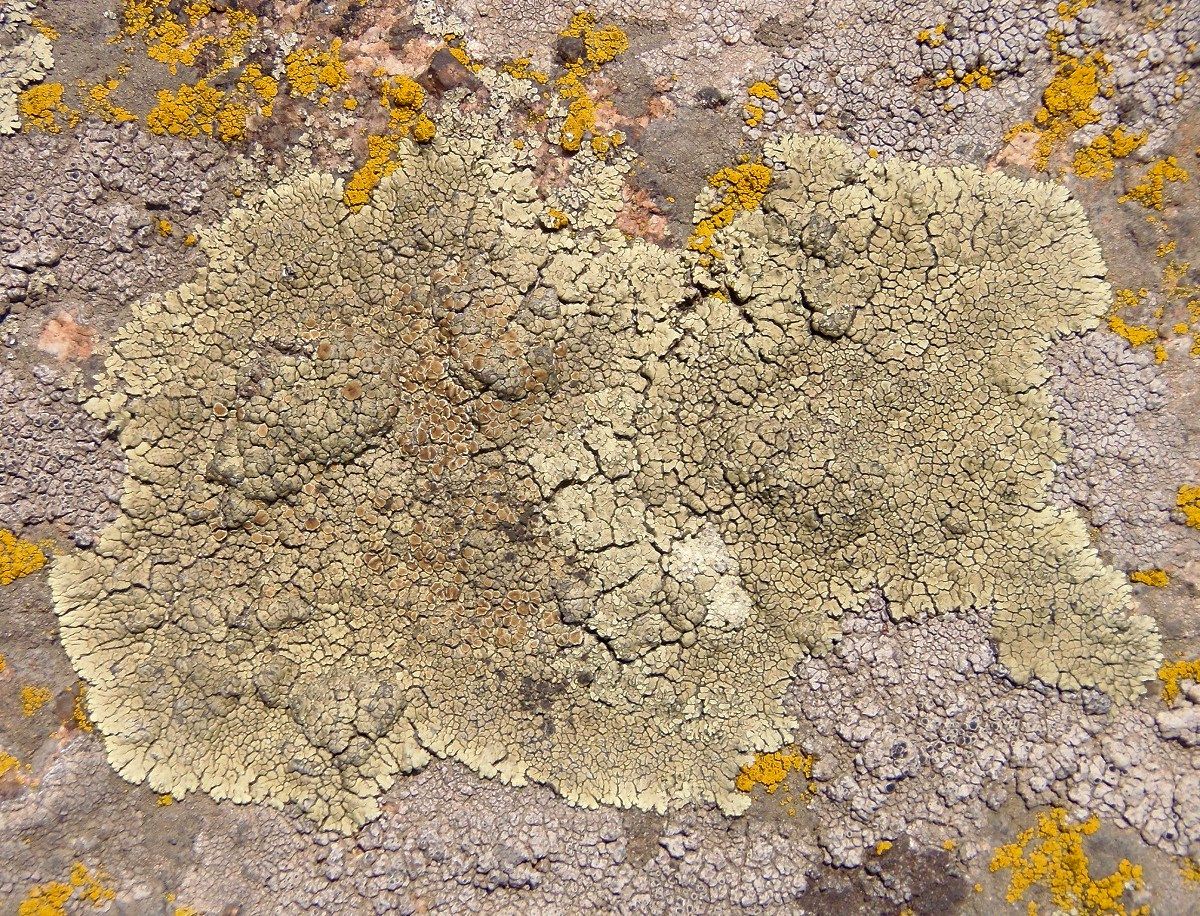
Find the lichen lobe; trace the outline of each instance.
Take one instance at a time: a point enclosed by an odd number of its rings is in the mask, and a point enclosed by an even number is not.
[[[1059,188],[982,173],[862,160],[836,141],[787,138],[765,149],[773,179],[760,207],[712,227],[712,255],[657,249],[614,233],[547,228],[533,175],[511,151],[445,134],[422,149],[400,140],[397,168],[354,213],[338,180],[318,175],[277,188],[206,236],[209,265],[192,285],[140,303],[118,339],[89,409],[110,422],[129,461],[120,514],[94,550],[59,559],[51,576],[66,648],[89,686],[89,707],[116,769],[160,791],[299,805],[322,824],[347,830],[377,814],[376,796],[435,752],[512,783],[550,783],[573,802],[657,808],[707,800],[734,814],[748,803],[733,783],[741,767],[793,738],[781,701],[795,664],[832,640],[836,620],[881,587],[896,617],[992,603],[1000,657],[1015,678],[1133,695],[1158,666],[1157,637],[1148,618],[1125,616],[1130,587],[1091,550],[1082,523],[1045,503],[1058,441],[1040,364],[1054,336],[1095,326],[1109,301],[1098,247],[1079,208]]]

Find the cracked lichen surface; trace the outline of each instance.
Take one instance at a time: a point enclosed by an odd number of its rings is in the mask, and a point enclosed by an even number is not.
[[[612,228],[624,166],[580,152],[574,185],[557,190],[572,224],[548,219],[530,160],[511,146],[440,128],[426,148],[399,141],[396,168],[355,213],[345,207],[341,182],[320,174],[281,185],[203,236],[209,264],[190,285],[141,302],[118,337],[89,409],[110,424],[129,462],[119,516],[93,549],[58,559],[51,577],[65,648],[89,686],[88,707],[117,771],[158,791],[298,805],[321,824],[346,830],[378,814],[377,795],[436,753],[513,784],[548,783],[575,804],[657,808],[707,800],[734,814],[749,804],[734,784],[741,767],[791,741],[795,724],[781,703],[796,665],[836,637],[838,618],[881,590],[896,618],[989,603],[1000,658],[1013,679],[1134,696],[1158,668],[1158,637],[1149,618],[1126,615],[1130,585],[1098,559],[1081,521],[1045,501],[1060,446],[1041,359],[1056,336],[1097,326],[1111,299],[1098,247],[1081,210],[1060,187],[981,173],[859,158],[835,140],[784,138],[763,150],[773,178],[761,204],[713,231],[719,260],[630,240]]]

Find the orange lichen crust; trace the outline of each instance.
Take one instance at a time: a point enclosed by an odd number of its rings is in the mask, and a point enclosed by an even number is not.
[[[1010,903],[1018,902],[1036,887],[1041,887],[1058,910],[1085,916],[1149,916],[1148,906],[1127,910],[1122,900],[1127,890],[1143,888],[1142,868],[1122,858],[1113,874],[1100,878],[1091,877],[1089,860],[1083,845],[1083,838],[1094,834],[1100,827],[1099,819],[1094,816],[1079,824],[1069,824],[1065,809],[1054,808],[1038,815],[1037,826],[1021,832],[1015,842],[996,849],[989,866],[990,871],[1011,870],[1005,899]]]
[[[789,774],[795,772],[802,775],[807,779],[811,778],[815,758],[807,754],[779,751],[771,753],[758,755],[753,763],[743,766],[736,777],[735,784],[740,791],[749,792],[756,786],[761,786],[769,794],[774,794],[784,782]]]
[[[436,132],[436,126],[424,111],[425,95],[423,88],[412,78],[405,76],[390,76],[385,71],[377,70],[375,76],[381,79],[380,99],[388,115],[388,123],[384,132],[367,136],[367,158],[345,183],[342,202],[353,211],[360,209],[383,178],[392,173],[396,167],[394,158],[403,140],[409,138],[418,143],[430,142]]]
[[[177,90],[161,89],[157,95],[157,103],[147,116],[147,127],[151,132],[192,138],[204,135],[227,142],[244,139],[248,120],[257,110],[264,116],[270,116],[273,101],[277,94],[277,86],[274,79],[263,74],[256,65],[246,67],[233,90],[225,91],[202,79],[193,84],[183,84]]]
[[[47,563],[43,545],[18,538],[10,531],[0,528],[0,586],[7,585],[19,578],[38,571]]]
[[[750,99],[744,106],[744,120],[747,126],[756,127],[763,122],[766,112],[763,102],[767,100],[777,101],[781,98],[778,90],[774,84],[764,81],[758,81],[747,87],[747,93]]]
[[[760,162],[748,161],[736,165],[724,167],[709,178],[709,185],[720,194],[719,202],[709,215],[699,220],[688,243],[688,248],[710,258],[722,256],[713,245],[713,237],[716,232],[729,226],[738,214],[758,208],[770,186],[772,174],[770,168]]]
[[[329,93],[340,89],[349,82],[349,74],[340,56],[342,40],[335,37],[327,50],[306,48],[294,50],[287,55],[284,62],[289,91],[294,95],[310,98],[316,97],[323,105],[329,101]]]
[[[109,877],[102,871],[92,871],[79,862],[74,862],[68,881],[52,881],[32,887],[18,906],[17,916],[66,916],[69,903],[87,904],[96,909],[104,908],[116,898],[115,890],[108,884]],[[76,912],[77,908],[73,906],[69,911]]]
[[[1185,484],[1180,487],[1177,493],[1177,507],[1182,511],[1186,526],[1194,528],[1200,528],[1200,485]]]
[[[1169,574],[1161,569],[1156,568],[1152,569],[1138,570],[1129,572],[1129,578],[1131,582],[1142,584],[1153,587],[1164,587],[1168,585],[1170,580]]]
[[[1085,146],[1077,150],[1074,156],[1072,167],[1074,174],[1085,179],[1106,181],[1112,178],[1115,172],[1116,160],[1127,157],[1143,145],[1146,138],[1146,133],[1126,133],[1123,128],[1118,127],[1109,133],[1102,133]]]
[[[1123,203],[1133,201],[1148,209],[1163,211],[1165,202],[1165,184],[1176,182],[1185,182],[1189,180],[1189,174],[1178,162],[1175,156],[1168,156],[1151,164],[1141,181],[1129,188],[1118,200]]]
[[[1200,659],[1181,659],[1176,661],[1164,663],[1158,670],[1158,677],[1162,684],[1162,700],[1168,704],[1174,701],[1180,694],[1180,681],[1189,680],[1200,683]]]
[[[1112,310],[1107,318],[1107,324],[1110,330],[1127,341],[1131,346],[1136,347],[1153,344],[1156,361],[1160,363],[1166,359],[1166,349],[1160,342],[1159,332],[1152,326],[1140,324],[1130,324],[1120,312],[1138,307],[1148,294],[1145,288],[1134,291],[1130,289],[1120,289],[1115,292]]]
[[[563,38],[579,38],[583,43],[584,53],[579,59],[566,64],[565,71],[555,82],[559,94],[568,104],[567,114],[560,131],[560,143],[564,151],[575,152],[580,149],[584,139],[590,134],[593,151],[600,155],[625,141],[622,133],[618,132],[596,135],[596,105],[585,84],[586,79],[598,71],[602,65],[611,61],[629,49],[628,38],[620,28],[614,25],[598,26],[594,13],[583,11],[575,14],[568,25],[560,34]]]
[[[39,130],[51,133],[58,133],[65,127],[71,127],[79,122],[79,114],[63,101],[64,88],[62,84],[57,82],[39,84],[22,91],[18,97],[17,105],[25,128]]]
[[[96,115],[107,121],[118,124],[137,121],[138,117],[134,112],[113,102],[110,97],[120,86],[120,78],[113,76],[90,85],[84,80],[78,81],[79,96],[86,111]]]
[[[52,694],[50,690],[44,687],[35,685],[26,685],[21,688],[20,695],[22,712],[25,717],[32,716],[52,699]]]
[[[1034,164],[1041,171],[1047,170],[1052,154],[1078,129],[1097,122],[1101,116],[1093,107],[1093,102],[1105,90],[1100,82],[1110,69],[1101,52],[1091,52],[1080,58],[1070,57],[1058,51],[1056,42],[1052,41],[1056,60],[1056,70],[1042,97],[1042,105],[1031,120],[1018,125],[1007,132],[1005,139],[1010,140],[1024,133],[1035,133]]]

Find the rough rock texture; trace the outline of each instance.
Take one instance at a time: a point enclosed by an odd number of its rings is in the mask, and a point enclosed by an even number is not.
[[[1180,856],[1200,841],[1199,752],[1157,738],[1152,714],[1112,703],[1100,693],[1063,694],[1034,685],[1013,688],[988,641],[988,614],[972,611],[892,624],[878,598],[868,613],[845,620],[844,637],[830,654],[802,666],[787,702],[801,720],[796,742],[818,760],[814,775],[820,785],[810,811],[827,858],[836,865],[861,864],[875,843],[907,833],[929,847],[975,830],[1017,792],[1029,804],[1066,804],[1138,830],[1148,844]],[[1184,697],[1177,718],[1194,707]]]
[[[1062,340],[1050,353],[1054,409],[1062,429],[1067,457],[1057,468],[1054,491],[1059,502],[1077,506],[1090,525],[1099,530],[1102,545],[1121,569],[1157,567],[1165,550],[1181,537],[1179,527],[1171,525],[1171,511],[1175,508],[1177,483],[1186,473],[1182,465],[1183,431],[1164,409],[1168,390],[1150,353],[1134,350],[1107,330]]]
[[[0,361],[0,458],[0,527],[15,528],[61,524],[64,533],[80,546],[90,546],[99,530],[115,516],[125,464],[116,446],[105,438],[104,425],[87,415],[71,386],[55,380],[50,372],[38,372],[42,379],[24,377],[20,371]]]
[[[0,897],[70,868],[73,859],[100,863],[121,899],[137,907],[154,908],[168,892],[177,903],[209,914],[237,904],[247,912],[326,912],[342,914],[592,912],[661,913],[665,907],[682,911],[784,913],[868,912],[871,898],[889,900],[895,910],[904,902],[927,898],[933,910],[963,898],[967,887],[944,852],[907,850],[904,842],[867,874],[823,869],[802,822],[731,820],[714,811],[690,812],[669,818],[633,818],[611,809],[588,811],[569,806],[545,788],[518,789],[480,778],[457,765],[437,762],[389,791],[382,816],[353,838],[312,831],[311,826],[262,807],[216,806],[204,797],[163,807],[145,792],[135,795],[112,774],[97,743],[78,736],[59,751],[36,791],[0,800],[0,852],[7,866],[0,874]],[[97,818],[110,826],[96,831]]]
[[[27,134],[4,142],[9,153],[0,159],[0,183],[6,191],[0,198],[0,315],[17,303],[46,312],[54,305],[93,316],[150,292],[171,288],[191,273],[199,259],[199,252],[183,245],[187,229],[173,225],[168,236],[161,220],[212,219],[221,201],[216,191],[226,170],[217,153],[139,133],[134,125],[118,127],[90,120],[68,134]]]
[[[302,805],[320,823],[346,829],[378,814],[376,795],[436,752],[513,783],[549,783],[575,803],[665,808],[686,801],[715,801],[732,813],[747,806],[732,778],[753,752],[779,748],[792,728],[780,702],[795,662],[834,636],[832,619],[861,605],[878,583],[899,617],[991,601],[1002,661],[1015,679],[1136,694],[1159,658],[1150,619],[1124,616],[1129,587],[1098,560],[1078,519],[1045,505],[1058,442],[1038,362],[1055,334],[1091,327],[1107,304],[1102,263],[1081,211],[1057,188],[994,176],[860,161],[838,142],[786,139],[767,148],[776,173],[761,210],[718,221],[688,283],[684,257],[610,232],[576,232],[547,217],[528,168],[511,146],[447,138],[420,153],[413,146],[364,210],[346,211],[339,182],[319,175],[275,189],[206,236],[209,263],[193,284],[142,302],[118,339],[90,410],[112,423],[130,467],[118,517],[95,550],[59,561],[52,577],[66,649],[92,688],[89,703],[117,771],[163,791]],[[586,224],[616,209],[602,188],[558,197]]]

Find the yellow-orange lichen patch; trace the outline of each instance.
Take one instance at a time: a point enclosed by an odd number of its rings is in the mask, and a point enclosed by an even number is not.
[[[937,47],[944,43],[947,29],[947,23],[941,22],[931,28],[920,30],[916,36],[916,42],[931,47]]]
[[[147,116],[147,127],[154,133],[192,138],[205,135],[228,143],[244,139],[248,120],[257,109],[263,116],[270,116],[273,101],[277,94],[277,85],[274,79],[263,74],[255,64],[245,68],[233,91],[227,92],[212,85],[205,79],[182,85],[177,90],[161,89],[157,95],[157,103]]]
[[[797,796],[802,800],[811,796],[815,787],[810,782],[816,757],[807,754],[785,751],[757,755],[754,762],[742,768],[735,780],[736,789],[743,792],[751,792],[756,785],[762,787],[769,796],[781,791],[780,805],[789,816],[795,816]],[[800,778],[800,786],[794,789],[789,778],[794,774]]]
[[[758,207],[770,186],[772,176],[770,168],[760,162],[748,161],[736,165],[724,167],[709,178],[709,185],[720,194],[719,203],[711,213],[698,222],[688,243],[688,248],[709,257],[719,257],[720,253],[713,247],[713,236],[717,231],[730,225],[738,214]]]
[[[1153,587],[1164,587],[1168,585],[1170,580],[1169,574],[1165,571],[1157,568],[1131,571],[1128,576],[1131,582],[1142,584]]]
[[[72,709],[72,717],[75,727],[82,731],[89,732],[94,731],[94,725],[87,712],[86,704],[87,688],[86,684],[81,683],[74,699]]]
[[[1111,69],[1101,52],[1091,52],[1080,58],[1071,57],[1061,53],[1052,34],[1051,43],[1056,61],[1055,73],[1042,95],[1042,105],[1031,120],[1018,125],[1006,132],[1005,139],[1010,140],[1023,133],[1033,133],[1036,137],[1034,148],[1034,163],[1039,170],[1046,170],[1053,153],[1078,129],[1097,122],[1100,116],[1092,105],[1104,90],[1101,84],[1102,77]]]
[[[1178,162],[1175,156],[1168,156],[1151,164],[1141,181],[1129,188],[1118,200],[1123,203],[1133,201],[1148,209],[1163,211],[1165,202],[1165,186],[1169,183],[1189,181],[1189,173]]]
[[[114,103],[109,96],[119,88],[120,82],[117,77],[110,77],[104,80],[90,85],[84,80],[78,80],[79,95],[85,111],[98,116],[109,122],[120,124],[138,120],[137,115],[129,109]]]
[[[1108,328],[1136,348],[1144,345],[1153,344],[1157,363],[1166,360],[1166,349],[1159,341],[1159,333],[1154,327],[1142,324],[1129,324],[1122,315],[1122,311],[1138,307],[1149,294],[1145,288],[1136,291],[1129,289],[1120,289],[1115,292],[1113,308],[1107,318]]]
[[[948,88],[956,86],[961,92],[965,93],[977,88],[983,90],[990,90],[995,85],[995,76],[991,68],[986,65],[982,65],[977,68],[963,72],[961,76],[952,68],[947,68],[945,72],[934,80],[934,85],[940,88]]]
[[[1200,659],[1181,659],[1176,661],[1164,663],[1159,669],[1157,675],[1162,684],[1162,698],[1165,703],[1172,703],[1180,694],[1180,681],[1187,680],[1200,682]]]
[[[766,113],[764,101],[777,101],[781,98],[777,88],[773,83],[760,80],[750,85],[746,90],[750,100],[744,105],[744,119],[747,126],[755,127],[762,123]]]
[[[49,702],[53,695],[49,689],[38,685],[24,685],[20,691],[20,696],[22,712],[25,717],[31,717]]]
[[[342,40],[335,37],[326,50],[308,48],[295,50],[287,55],[284,62],[286,76],[291,94],[308,98],[317,97],[322,104],[328,102],[330,92],[339,90],[349,82],[350,76],[340,55]]]
[[[533,82],[539,85],[546,85],[549,81],[549,75],[533,67],[531,57],[522,56],[500,66],[502,72],[514,78]]]
[[[629,44],[626,34],[616,25],[599,26],[592,12],[583,11],[575,14],[566,28],[559,34],[563,37],[581,39],[584,50],[582,58],[567,63],[564,72],[555,82],[560,96],[568,103],[567,114],[560,131],[560,144],[566,152],[577,152],[586,136],[592,135],[591,144],[596,154],[603,154],[613,147],[624,142],[624,136],[619,132],[596,136],[596,108],[594,100],[586,88],[585,81],[603,65],[628,50]]]
[[[1068,823],[1065,809],[1055,808],[1038,815],[1036,826],[1021,832],[1016,842],[997,848],[989,865],[991,871],[1010,870],[1006,899],[1010,903],[1016,903],[1036,888],[1042,888],[1056,909],[1082,916],[1148,916],[1149,908],[1139,907],[1129,911],[1122,901],[1127,890],[1143,888],[1142,868],[1122,858],[1112,874],[1099,878],[1092,877],[1083,839],[1099,830],[1100,820],[1094,816],[1079,824]]]
[[[17,916],[64,916],[68,911],[68,902],[86,904],[98,909],[104,907],[116,898],[115,890],[108,884],[109,876],[100,870],[92,871],[80,862],[74,862],[68,880],[49,882],[32,887],[18,906]]]
[[[64,88],[62,84],[57,82],[39,83],[19,93],[17,104],[25,129],[34,129],[57,134],[65,127],[71,127],[79,122],[79,114],[63,101]]]
[[[19,538],[10,531],[0,528],[0,586],[7,585],[19,578],[39,570],[47,563],[43,545]]]
[[[1072,172],[1082,178],[1096,180],[1110,180],[1115,172],[1116,160],[1127,157],[1144,144],[1146,133],[1127,133],[1120,126],[1108,133],[1102,133],[1085,146],[1076,151],[1072,165]]]
[[[1177,507],[1183,512],[1185,525],[1195,528],[1200,528],[1200,485],[1182,484],[1177,493]]]
[[[749,792],[756,786],[762,786],[768,794],[774,794],[784,782],[790,773],[799,773],[806,779],[811,778],[815,758],[807,754],[780,751],[758,755],[754,762],[742,768],[734,782],[740,791]]]
[[[393,159],[403,138],[408,137],[419,143],[429,142],[436,133],[436,126],[424,111],[425,95],[423,88],[412,78],[405,76],[389,76],[385,71],[377,70],[374,76],[381,78],[380,99],[388,115],[388,125],[383,133],[368,135],[367,140],[367,157],[346,182],[343,191],[343,202],[352,210],[359,210],[369,199],[370,195],[382,179],[393,172],[396,167]]]

